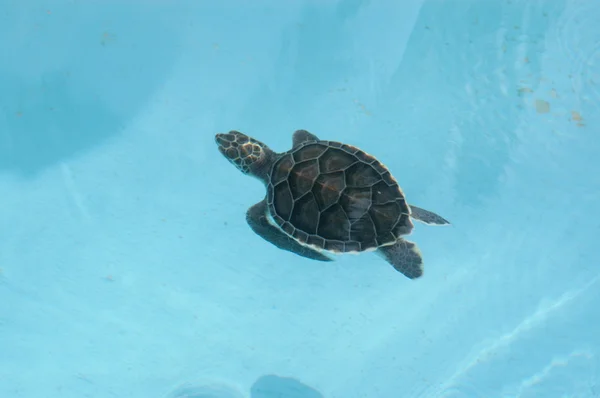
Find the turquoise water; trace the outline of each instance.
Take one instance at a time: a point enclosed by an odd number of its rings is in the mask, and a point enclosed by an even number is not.
[[[600,397],[600,157],[600,4],[594,1],[392,0],[254,1],[109,2],[4,0],[0,12],[0,397],[263,398]],[[252,233],[245,220],[246,209],[264,197],[264,186],[233,168],[216,149],[214,133],[238,129],[266,143],[277,152],[290,149],[292,132],[303,127],[324,139],[345,141],[377,156],[396,175],[410,202],[436,212],[453,222],[448,228],[417,224],[411,237],[424,252],[424,277],[409,281],[375,254],[341,256],[331,263],[313,262],[275,248]]]

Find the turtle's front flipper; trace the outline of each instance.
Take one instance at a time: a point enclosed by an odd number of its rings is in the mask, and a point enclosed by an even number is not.
[[[292,138],[293,138],[293,147],[295,147],[303,143],[303,142],[312,141],[318,141],[319,139],[318,137],[311,133],[305,130],[299,130],[295,131]]]
[[[321,253],[311,248],[302,245],[275,226],[270,223],[266,214],[267,206],[264,200],[249,208],[246,215],[247,222],[254,232],[269,242],[281,249],[289,251],[304,257],[320,261],[332,261],[332,259]]]
[[[400,238],[395,244],[388,246],[383,246],[378,249],[378,253],[386,259],[395,269],[411,279],[415,279],[423,275],[423,262],[420,250],[414,243]]]
[[[434,213],[415,206],[410,204],[411,212],[411,217],[426,224],[433,225],[444,225],[451,223],[440,216]]]

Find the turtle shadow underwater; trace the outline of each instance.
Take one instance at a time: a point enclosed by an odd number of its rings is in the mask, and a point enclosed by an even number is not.
[[[271,374],[260,376],[250,388],[250,398],[325,398],[320,392],[292,377],[283,377]],[[237,389],[224,383],[186,383],[167,395],[167,398],[242,398],[246,396]]]
[[[262,238],[279,248],[309,259],[320,261],[333,261],[328,253],[336,254],[374,252],[383,258],[399,272],[411,279],[423,276],[423,257],[417,244],[403,238],[411,233],[414,227],[412,219],[428,225],[450,225],[449,221],[435,213],[407,203],[405,195],[398,183],[387,168],[373,156],[353,146],[339,142],[322,140],[306,130],[296,130],[292,136],[292,150],[277,154],[265,144],[238,131],[216,134],[215,138],[219,151],[240,171],[261,181],[267,189],[265,198],[248,209],[246,219],[251,229]]]

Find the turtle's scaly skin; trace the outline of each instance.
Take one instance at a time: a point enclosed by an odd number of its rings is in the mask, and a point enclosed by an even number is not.
[[[342,253],[367,251],[394,244],[400,236],[409,234],[414,226],[409,218],[410,212],[401,189],[386,167],[373,157],[353,146],[331,141],[308,141],[283,154],[273,165],[267,185],[267,205],[273,220],[286,232],[302,243],[320,250]]]

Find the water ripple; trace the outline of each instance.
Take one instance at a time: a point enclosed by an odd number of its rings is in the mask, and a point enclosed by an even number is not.
[[[600,18],[600,7],[596,2],[582,1],[574,1],[567,6],[563,15],[558,21],[556,29],[558,44],[563,54],[567,55],[567,61],[569,65],[569,77],[571,81],[573,91],[579,93],[586,87],[595,100],[600,100],[600,70],[598,66],[600,62],[600,35],[591,35],[587,32],[597,32],[597,25]]]

